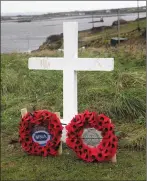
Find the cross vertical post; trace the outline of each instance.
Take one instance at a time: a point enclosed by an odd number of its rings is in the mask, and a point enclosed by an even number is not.
[[[68,68],[65,67],[64,71],[63,72],[63,119],[65,123],[68,123],[74,116],[78,112],[77,109],[77,73],[74,69],[73,65],[73,61],[78,57],[78,24],[75,22],[67,22],[63,24],[64,40],[64,54],[65,62]]]

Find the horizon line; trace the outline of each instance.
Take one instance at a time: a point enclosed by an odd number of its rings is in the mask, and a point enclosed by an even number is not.
[[[93,10],[95,9],[91,10],[77,10],[65,11],[61,11],[47,12],[18,12],[6,13],[2,12],[4,13],[1,12],[1,16],[11,16],[26,15],[42,15],[52,13],[50,14],[61,13],[65,13],[76,12],[80,12],[87,11],[85,12],[92,11],[96,11],[111,10],[122,9],[129,8],[127,9],[131,8],[129,9],[133,8],[137,8],[136,9],[138,8],[136,6],[131,6],[133,7],[126,7],[120,8],[116,8],[106,9],[108,8],[104,9],[97,9]],[[139,8],[145,7],[147,6],[141,6]]]

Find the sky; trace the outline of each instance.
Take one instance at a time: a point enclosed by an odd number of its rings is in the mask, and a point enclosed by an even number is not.
[[[77,11],[88,10],[86,11],[91,10],[112,9],[118,8],[133,7],[137,7],[137,1],[1,1],[1,14],[4,15],[10,15],[29,14],[42,14],[52,12],[65,12],[79,10]],[[146,1],[139,1],[139,6],[146,6]]]

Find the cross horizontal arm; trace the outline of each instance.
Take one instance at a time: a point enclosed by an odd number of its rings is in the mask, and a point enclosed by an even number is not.
[[[112,58],[79,58],[74,61],[72,61],[72,63],[71,68],[72,68],[77,71],[112,71],[114,68],[114,59]]]
[[[40,57],[31,57],[33,58],[29,58],[28,63],[29,70],[30,69],[45,70],[63,70],[64,68],[64,62],[63,58],[53,58],[55,57],[50,58],[44,57],[46,58]]]

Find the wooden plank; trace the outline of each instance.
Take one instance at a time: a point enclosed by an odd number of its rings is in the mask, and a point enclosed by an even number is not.
[[[111,159],[112,164],[113,163],[117,163],[116,153]],[[111,120],[110,118],[110,122],[111,124]]]
[[[60,112],[54,112],[57,116],[60,120]]]
[[[111,159],[112,164],[113,163],[117,163],[116,153]]]
[[[61,155],[62,153],[62,141],[60,141],[60,143],[58,151],[58,155]],[[60,120],[60,112],[55,112],[55,113]]]
[[[27,108],[23,108],[22,110],[21,108],[21,116],[23,117],[27,112]]]

